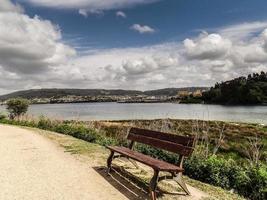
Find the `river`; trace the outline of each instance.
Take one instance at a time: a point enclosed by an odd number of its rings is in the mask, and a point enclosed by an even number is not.
[[[63,119],[86,120],[114,120],[137,119],[154,119],[163,118],[186,119],[194,119],[215,120],[239,122],[243,122],[267,124],[267,106],[227,106],[215,105],[193,104],[156,103],[127,103],[123,104],[119,103],[76,103],[74,104],[47,104],[31,105],[28,113],[37,116],[43,115],[52,118]],[[0,105],[0,111],[4,113],[5,107]]]

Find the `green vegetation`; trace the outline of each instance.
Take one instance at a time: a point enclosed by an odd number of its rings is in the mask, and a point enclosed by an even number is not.
[[[265,199],[266,195],[267,179],[267,165],[253,166],[249,165],[243,166],[238,165],[238,163],[231,159],[227,160],[216,156],[212,156],[206,159],[204,158],[193,156],[185,162],[184,168],[187,175],[191,178],[217,186],[227,189],[233,189],[241,195],[250,199]]]
[[[103,146],[108,145],[127,145],[125,138],[129,126],[135,126],[153,129],[160,127],[162,131],[168,132],[171,130],[168,127],[175,125],[174,131],[186,135],[196,131],[198,139],[198,143],[193,156],[186,160],[184,166],[186,174],[191,178],[230,190],[232,190],[245,197],[251,199],[266,199],[267,177],[267,172],[266,157],[258,155],[257,159],[250,155],[250,149],[253,145],[259,148],[259,152],[265,149],[266,136],[266,132],[262,132],[262,127],[252,124],[240,125],[232,124],[228,124],[229,127],[225,127],[225,123],[221,122],[196,122],[188,120],[181,121],[159,120],[150,121],[148,120],[141,121],[115,122],[87,122],[61,121],[53,121],[42,117],[38,120],[17,120],[1,119],[0,122],[10,124],[34,127],[46,130],[53,131],[78,138],[92,143],[99,144]],[[171,153],[146,146],[147,145],[138,144],[134,147],[139,151],[144,153],[172,163],[177,162],[177,157]],[[241,151],[241,147],[233,147],[238,145],[236,141],[243,143],[255,133],[264,137],[264,140],[256,143],[250,144],[249,139],[245,145],[247,152]],[[249,135],[250,130],[254,133]],[[236,130],[245,131],[241,133]],[[254,148],[251,152],[256,152]],[[235,151],[239,148],[240,152]],[[236,138],[243,138],[242,140]]]
[[[189,95],[188,97],[183,98],[180,102],[180,103],[185,104],[199,104],[203,102],[202,98],[200,97],[193,97],[193,95]]]
[[[4,114],[0,113],[0,120],[4,120],[7,116]]]
[[[248,75],[248,77],[241,77],[228,81],[220,83],[216,83],[214,87],[213,87],[208,91],[203,93],[203,100],[207,103],[230,104],[267,104],[267,73],[261,72],[260,74],[256,73],[252,75]]]
[[[29,105],[29,101],[25,99],[21,98],[16,98],[12,99],[9,99],[7,102],[7,111],[8,109],[10,119],[13,119],[22,115],[26,113],[28,109]]]

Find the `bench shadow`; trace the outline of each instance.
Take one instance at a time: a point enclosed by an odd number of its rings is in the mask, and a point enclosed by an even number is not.
[[[107,172],[107,168],[103,166],[95,167],[92,168],[99,174],[115,188],[119,191],[125,196],[129,199],[132,200],[149,199],[148,189],[148,185],[143,181],[137,177],[136,177],[122,168],[115,165],[112,168],[111,172],[108,176]]]
[[[93,167],[94,170],[100,175],[115,188],[119,191],[129,199],[131,200],[150,199],[148,191],[149,185],[141,179],[127,171],[122,167],[117,166],[113,165],[111,173],[108,176],[107,171],[107,167],[103,166]],[[157,197],[161,197],[165,194],[175,196],[186,196],[185,193],[181,192],[171,192],[158,188],[157,187],[156,195],[157,193]]]

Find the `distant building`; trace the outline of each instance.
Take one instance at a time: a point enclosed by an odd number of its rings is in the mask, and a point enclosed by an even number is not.
[[[179,91],[177,95],[177,96],[181,98],[186,97],[187,97],[192,93],[190,92],[185,90],[183,91]]]
[[[197,90],[193,92],[193,97],[202,97],[202,91],[201,90]]]

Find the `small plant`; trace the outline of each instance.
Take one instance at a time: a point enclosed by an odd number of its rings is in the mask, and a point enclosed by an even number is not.
[[[249,160],[252,166],[253,165],[258,165],[260,163],[260,159],[262,154],[263,144],[262,139],[257,135],[254,137],[252,137],[248,138],[249,145],[247,149],[246,153],[248,156]]]
[[[15,118],[20,116],[26,113],[28,109],[29,105],[29,101],[27,99],[19,98],[15,98],[13,99],[9,99],[7,102],[7,109],[9,113],[9,118],[11,119],[15,119]]]
[[[213,151],[213,155],[217,155],[215,154],[217,153],[219,149],[222,145],[224,142],[225,136],[224,132],[225,128],[225,124],[224,123],[222,127],[218,126],[220,125],[216,122],[215,123],[217,126],[219,130],[219,138],[216,138],[215,141],[215,145]]]
[[[0,113],[0,120],[2,120],[6,119],[7,116],[4,114]]]

